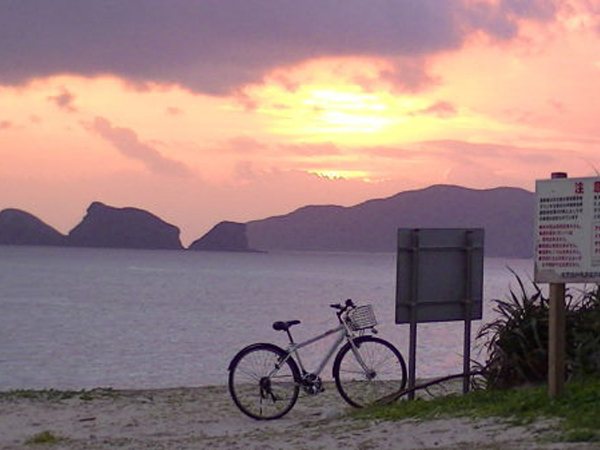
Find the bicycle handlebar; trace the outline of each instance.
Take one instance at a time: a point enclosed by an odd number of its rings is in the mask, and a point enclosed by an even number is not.
[[[355,305],[351,299],[347,299],[344,305],[337,303],[339,304],[331,304],[330,307],[331,307],[338,310],[336,313],[341,322],[341,315],[349,309],[354,308],[355,308]]]

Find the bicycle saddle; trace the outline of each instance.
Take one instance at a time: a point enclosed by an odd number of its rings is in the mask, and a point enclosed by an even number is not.
[[[294,325],[300,324],[302,322],[299,320],[293,320],[291,321],[278,321],[273,323],[273,329],[277,331],[286,331],[291,327]]]

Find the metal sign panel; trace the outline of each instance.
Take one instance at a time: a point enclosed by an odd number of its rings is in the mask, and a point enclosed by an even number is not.
[[[396,323],[453,321],[458,320],[476,320],[482,318],[484,233],[484,229],[398,229],[397,279],[396,294]]]
[[[600,177],[588,178],[560,178],[536,181],[535,268],[534,280],[539,283],[600,283]]]

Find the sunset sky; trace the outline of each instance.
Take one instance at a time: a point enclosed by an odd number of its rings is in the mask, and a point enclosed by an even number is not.
[[[305,204],[350,204],[442,183],[478,188],[515,186],[533,190],[535,179],[548,178],[552,171],[565,171],[575,178],[600,173],[600,0],[112,0],[0,0],[0,208],[18,208],[30,212],[65,234],[81,220],[91,201],[145,209],[180,227],[185,246],[222,220],[246,221],[287,213]]]

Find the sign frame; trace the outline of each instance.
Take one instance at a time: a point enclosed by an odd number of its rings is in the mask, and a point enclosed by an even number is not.
[[[416,373],[417,323],[464,320],[463,356],[463,393],[468,392],[470,386],[471,320],[482,319],[484,251],[484,232],[483,228],[467,229],[448,228],[444,229],[402,229],[398,230],[398,244],[396,298],[396,324],[410,323],[409,350],[409,374],[408,384],[410,400],[414,399],[414,389],[416,382]]]
[[[397,279],[396,288],[396,324],[415,322],[419,323],[470,320],[478,320],[482,318],[483,289],[484,241],[484,230],[480,228],[468,229],[451,228],[445,229],[439,228],[423,229],[398,229]]]
[[[536,181],[534,244],[534,281],[538,283],[600,283],[600,176],[598,177],[570,178],[562,177]]]

